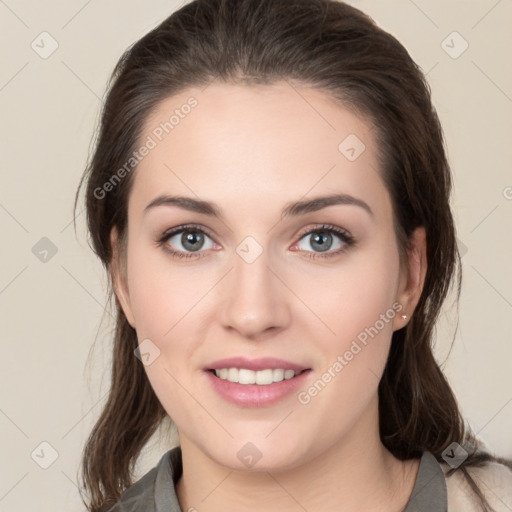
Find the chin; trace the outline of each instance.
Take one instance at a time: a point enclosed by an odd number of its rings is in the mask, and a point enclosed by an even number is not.
[[[217,444],[220,448],[219,453],[209,451],[205,452],[216,462],[234,471],[251,473],[268,471],[275,472],[285,471],[293,469],[298,466],[303,462],[303,454],[298,452],[297,447],[301,445],[299,438],[295,447],[277,449],[281,445],[280,440],[276,437],[276,443],[272,443],[267,439],[265,442],[249,441],[250,437],[246,436],[244,440],[240,442],[232,441],[227,445]]]

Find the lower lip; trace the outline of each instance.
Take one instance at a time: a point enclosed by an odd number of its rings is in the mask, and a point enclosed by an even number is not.
[[[311,371],[309,369],[290,379],[268,385],[244,384],[234,383],[220,378],[210,371],[205,372],[215,391],[223,398],[229,402],[239,406],[255,408],[273,405],[300,388],[304,383]]]

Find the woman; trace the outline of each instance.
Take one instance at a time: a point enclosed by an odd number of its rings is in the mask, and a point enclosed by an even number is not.
[[[333,0],[196,0],[180,9],[128,50],[116,67],[105,104],[95,152],[85,174],[87,218],[94,249],[108,270],[118,310],[110,396],[83,452],[83,477],[89,511],[342,510],[390,511],[497,510],[511,501],[512,462],[486,454],[464,423],[453,394],[432,353],[431,341],[440,308],[453,280],[460,290],[460,265],[449,201],[451,181],[442,132],[424,76],[403,47],[359,10]],[[145,444],[167,416],[175,423],[181,444],[163,455],[158,465],[132,486],[132,468]]]

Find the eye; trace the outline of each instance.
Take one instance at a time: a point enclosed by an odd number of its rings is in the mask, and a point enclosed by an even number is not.
[[[172,257],[183,258],[195,258],[203,256],[202,249],[211,249],[216,245],[206,232],[202,229],[193,225],[187,225],[174,228],[164,233],[158,242],[159,244],[163,245],[165,250],[171,253]],[[210,244],[204,247],[206,239],[210,240]]]
[[[324,225],[308,231],[302,235],[300,241],[294,246],[307,253],[307,257],[312,258],[326,258],[336,256],[345,251],[350,247],[356,243],[354,239],[346,230],[329,225]],[[308,250],[308,246],[314,249],[314,252]],[[309,236],[309,241],[307,240]]]
[[[296,247],[301,251],[306,253],[306,257],[313,259],[335,257],[355,244],[355,239],[346,231],[335,226],[327,225],[321,225],[302,234],[299,241],[293,246],[292,251]],[[174,228],[165,232],[157,242],[173,257],[182,259],[193,258],[197,259],[206,255],[206,250],[219,248],[204,229],[195,225],[187,225]],[[307,250],[308,244],[314,251]],[[307,237],[311,237],[309,242],[305,242]],[[205,241],[209,241],[205,248]]]

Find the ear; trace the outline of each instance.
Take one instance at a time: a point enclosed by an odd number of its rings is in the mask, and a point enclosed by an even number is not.
[[[394,330],[400,329],[406,325],[413,314],[421,295],[423,289],[427,267],[427,256],[426,233],[424,227],[418,227],[412,234],[409,241],[409,246],[407,249],[407,265],[402,269],[399,287],[396,300],[402,305],[399,315],[395,316],[393,324]],[[401,315],[407,315],[406,320]]]
[[[110,263],[110,271],[115,294],[118,302],[122,308],[127,320],[132,327],[135,328],[135,322],[130,303],[129,293],[126,276],[126,266],[123,261],[121,261],[122,256],[126,257],[126,255],[122,255],[120,248],[117,228],[115,225],[110,232],[110,239],[112,250],[112,259]]]

